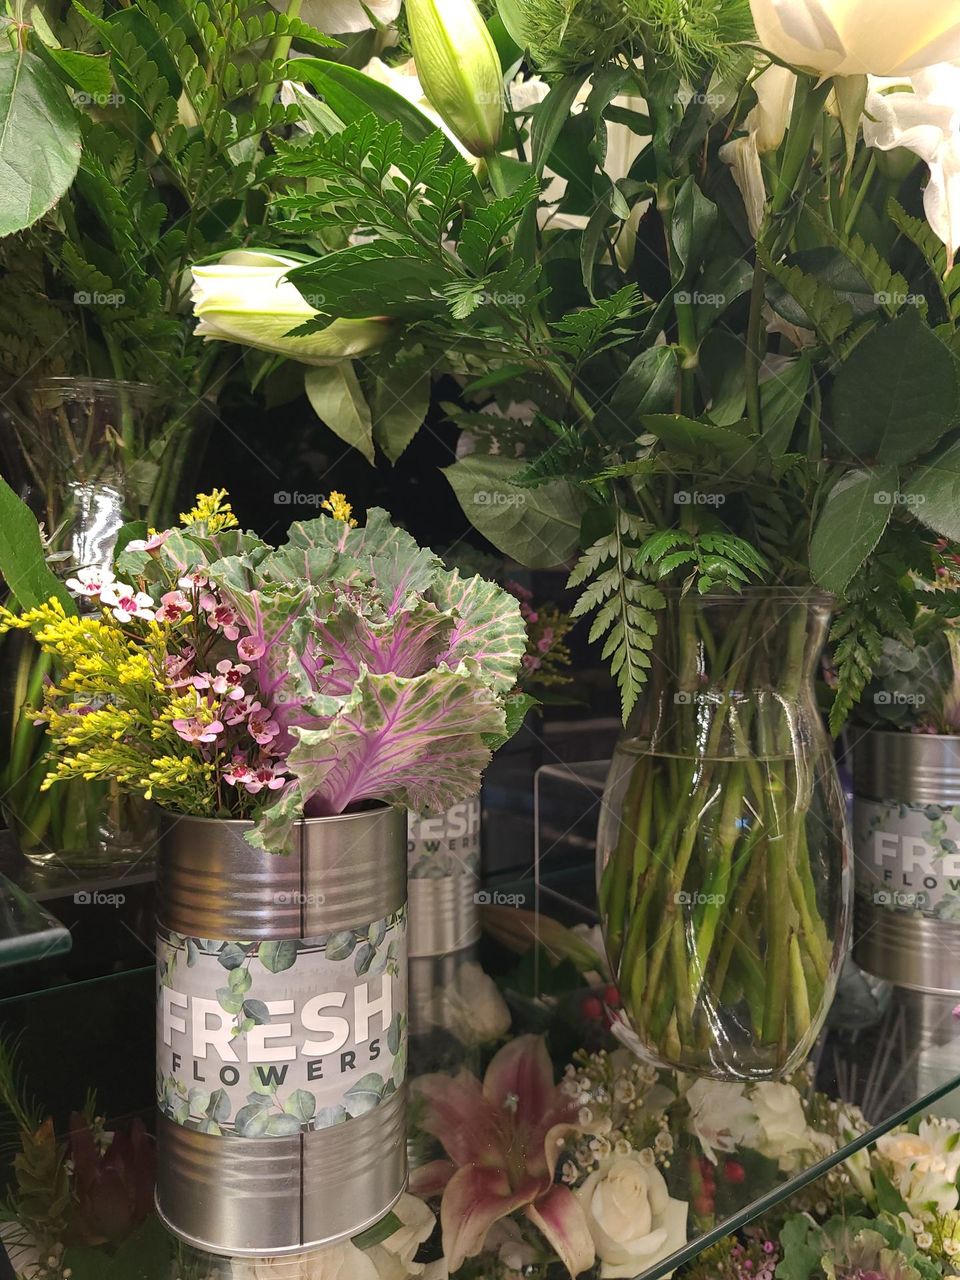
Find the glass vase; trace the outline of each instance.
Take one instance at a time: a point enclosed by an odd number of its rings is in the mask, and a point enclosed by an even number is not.
[[[653,644],[648,684],[615,754],[604,798],[598,838],[599,900],[607,949],[635,1050],[656,1063],[720,1079],[774,1079],[790,1073],[807,1055],[825,1019],[849,944],[852,898],[851,856],[845,806],[829,738],[815,700],[814,677],[830,618],[830,598],[800,590],[756,588],[735,597],[670,594]]]
[[[150,440],[163,421],[163,405],[154,388],[138,383],[92,379],[51,378],[26,386],[5,401],[5,472],[41,522],[52,568],[63,578],[85,568],[105,568],[111,564],[118,533],[124,522],[144,516],[159,469],[150,461]],[[2,805],[5,818],[24,855],[38,866],[57,865],[85,871],[120,866],[139,860],[155,844],[156,822],[149,805],[120,793],[114,784],[77,780],[58,783],[46,793],[39,788],[49,767],[45,732],[33,724],[27,710],[41,702],[44,682],[57,676],[54,665],[24,633],[13,633],[3,639],[2,723],[5,761]]]

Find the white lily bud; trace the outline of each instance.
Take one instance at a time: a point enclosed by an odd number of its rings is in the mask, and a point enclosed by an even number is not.
[[[303,336],[288,336],[290,331],[317,315],[317,310],[284,276],[299,264],[293,259],[261,251],[239,250],[226,253],[218,263],[193,267],[192,303],[199,321],[195,332],[208,340],[228,341],[278,354],[309,365],[329,365],[364,354],[379,347],[386,339],[390,325],[379,319],[338,319],[321,331]]]
[[[472,155],[482,157],[494,153],[499,142],[504,120],[504,97],[501,67],[496,47],[474,0],[407,0],[406,11],[417,72],[429,102]]]

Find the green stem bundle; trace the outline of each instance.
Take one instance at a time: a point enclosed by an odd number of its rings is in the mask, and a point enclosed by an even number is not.
[[[811,641],[808,604],[800,600],[746,600],[721,628],[698,601],[679,602],[670,632],[667,690],[660,695],[657,734],[627,744],[628,764],[617,832],[600,880],[601,908],[624,1007],[632,1026],[652,1054],[687,1068],[730,1076],[783,1074],[808,1050],[831,989],[839,920],[842,813],[825,823],[842,801],[830,768],[829,745],[805,688]]]

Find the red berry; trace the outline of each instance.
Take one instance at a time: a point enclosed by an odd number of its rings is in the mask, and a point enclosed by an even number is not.
[[[743,1165],[737,1161],[731,1160],[727,1160],[724,1164],[724,1175],[728,1183],[737,1185],[741,1184],[745,1181],[746,1173]]]
[[[616,1008],[620,1006],[620,997],[619,992],[616,986],[610,984],[606,986],[604,993],[604,1002],[609,1006]]]
[[[602,1003],[597,997],[591,996],[584,999],[582,1005],[582,1012],[584,1017],[592,1021],[602,1019],[604,1011]]]
[[[712,1197],[702,1195],[695,1198],[693,1202],[694,1210],[697,1216],[704,1217],[712,1216],[714,1209],[714,1205]]]

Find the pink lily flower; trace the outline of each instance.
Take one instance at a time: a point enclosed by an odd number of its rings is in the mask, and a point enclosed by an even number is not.
[[[414,1172],[411,1190],[424,1196],[442,1191],[440,1214],[444,1251],[451,1273],[481,1251],[491,1226],[519,1210],[539,1229],[573,1277],[589,1269],[595,1261],[595,1249],[582,1206],[570,1188],[554,1182],[556,1164],[566,1136],[583,1130],[576,1120],[577,1103],[555,1085],[552,1065],[542,1036],[525,1035],[509,1043],[492,1058],[482,1083],[465,1069],[453,1077],[442,1074],[423,1076],[415,1085],[426,1106],[421,1128],[441,1142],[450,1159],[435,1161]]]

